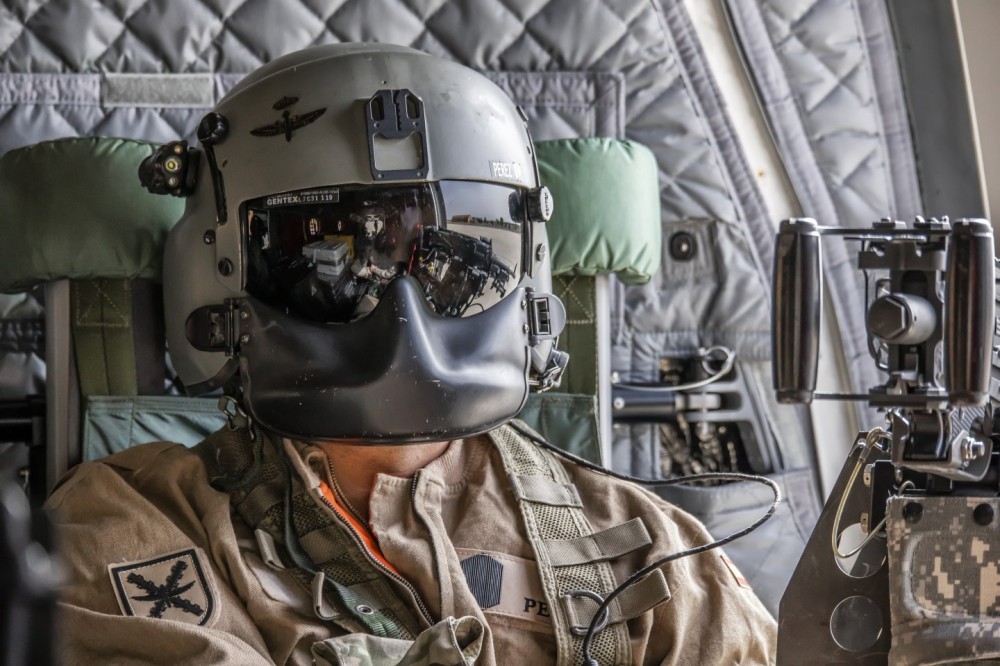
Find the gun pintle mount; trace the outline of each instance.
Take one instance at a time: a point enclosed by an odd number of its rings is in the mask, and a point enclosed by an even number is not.
[[[782,221],[777,238],[774,268],[773,358],[774,388],[781,403],[808,403],[815,399],[863,400],[885,412],[886,425],[858,435],[781,602],[777,663],[801,663],[805,654],[811,663],[885,664],[893,646],[889,621],[907,617],[901,595],[913,550],[894,542],[887,548],[886,533],[894,531],[901,542],[925,537],[931,521],[907,514],[907,507],[942,506],[964,522],[970,496],[996,499],[1000,482],[993,435],[993,405],[989,405],[994,351],[996,274],[991,223],[980,219],[917,219],[913,225],[891,220],[877,221],[869,230],[822,227],[810,218]],[[867,288],[866,330],[871,358],[887,378],[864,394],[829,394],[816,392],[823,276],[820,242],[827,235],[861,242],[858,260]],[[860,477],[865,488],[854,488]],[[909,527],[898,528],[904,517]]]

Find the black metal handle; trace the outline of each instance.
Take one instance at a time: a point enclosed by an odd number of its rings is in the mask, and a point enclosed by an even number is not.
[[[816,386],[822,301],[822,269],[819,228],[814,219],[802,218],[782,221],[776,241],[773,284],[772,355],[773,379],[778,401],[784,403],[810,403]]]
[[[986,404],[989,388],[993,333],[995,317],[995,285],[993,235],[989,221],[979,219],[962,219],[955,222],[949,241],[947,253],[945,312],[944,316],[945,382],[950,402],[957,406],[972,406]]]

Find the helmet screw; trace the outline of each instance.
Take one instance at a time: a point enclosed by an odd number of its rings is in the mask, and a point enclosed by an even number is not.
[[[249,313],[245,310],[241,310],[240,313],[240,319],[245,320],[249,319]]]
[[[246,344],[250,342],[250,337],[248,334],[244,334],[240,336],[240,343],[242,344]]]
[[[227,258],[221,259],[218,264],[218,272],[224,276],[228,276],[232,274],[233,270],[233,265],[232,261]]]
[[[536,249],[536,259],[540,261],[544,259],[546,255],[547,251],[545,244],[539,244]]]
[[[530,329],[529,325],[527,323],[523,325],[522,329],[524,333],[528,333]]]
[[[526,309],[527,307],[527,301],[526,299],[522,299],[520,303],[521,310],[522,309]]]
[[[213,230],[209,230],[204,233],[203,237],[203,241],[206,245],[210,245],[215,243],[216,237],[216,232]]]

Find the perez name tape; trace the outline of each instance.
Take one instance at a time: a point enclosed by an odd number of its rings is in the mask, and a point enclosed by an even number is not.
[[[460,563],[468,585],[482,610],[487,613],[520,618],[551,627],[551,613],[538,572],[537,565],[534,561],[502,553],[458,548],[456,552],[461,559]]]
[[[206,558],[200,548],[191,548],[141,561],[108,565],[108,571],[123,615],[173,620],[208,627],[215,619],[215,597],[212,586],[202,563]]]

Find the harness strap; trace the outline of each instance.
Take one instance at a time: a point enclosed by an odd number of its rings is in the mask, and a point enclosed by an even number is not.
[[[582,501],[576,488],[570,484],[557,483],[542,476],[524,475],[509,475],[515,494],[519,500],[523,500],[556,506],[566,506],[582,508]]]
[[[663,572],[657,569],[624,591],[614,599],[609,607],[607,622],[611,624],[639,616],[660,603],[669,599],[671,594]],[[586,596],[576,596],[566,595],[561,599],[572,626],[584,631],[588,628],[599,605],[598,601]]]
[[[72,330],[77,367],[82,395],[137,395],[136,354],[133,337],[131,282],[124,279],[73,280],[71,294]]]
[[[575,608],[572,616],[561,600],[571,592],[583,590],[602,598],[616,586],[614,575],[600,548],[619,550],[628,547],[619,543],[620,532],[613,528],[597,536],[583,511],[579,495],[561,464],[555,457],[524,439],[510,427],[502,427],[491,432],[490,436],[497,448],[518,499],[519,508],[534,552],[542,584],[552,617],[557,653],[556,666],[577,666],[583,663],[583,637],[572,630],[585,614]],[[611,622],[593,637],[590,654],[602,664],[631,664],[632,652],[626,625],[619,620]],[[597,558],[586,558],[583,553],[597,553]],[[637,528],[621,526],[627,533]]]
[[[647,546],[653,542],[640,518],[634,518],[627,522],[596,533],[571,539],[543,541],[544,547],[548,550],[550,563],[554,566],[580,565],[592,562],[607,561]]]

